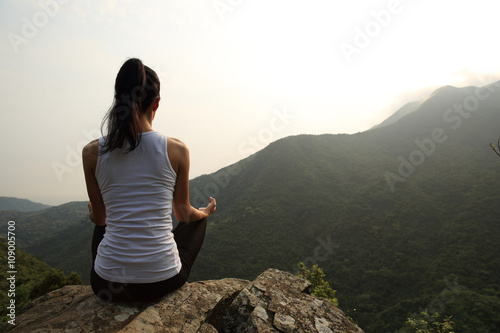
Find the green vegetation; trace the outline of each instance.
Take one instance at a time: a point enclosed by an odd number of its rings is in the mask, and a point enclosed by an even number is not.
[[[279,140],[237,164],[191,181],[192,201],[202,205],[209,195],[217,198],[218,210],[210,219],[205,243],[191,274],[191,280],[215,279],[229,276],[251,279],[270,266],[295,273],[295,262],[302,261],[310,267],[316,264],[321,266],[341,305],[347,315],[354,318],[366,332],[384,333],[395,332],[402,328],[408,317],[425,309],[438,310],[442,316],[453,316],[455,331],[463,333],[489,332],[490,327],[500,327],[500,249],[497,244],[500,237],[500,197],[499,160],[487,144],[499,137],[500,119],[500,94],[497,90],[489,99],[481,102],[476,111],[464,113],[467,118],[453,112],[454,104],[461,104],[476,91],[473,87],[461,89],[449,87],[436,93],[417,110],[391,125],[352,135],[300,135]],[[386,178],[387,171],[400,178],[390,186]]]
[[[40,211],[28,212],[6,211],[0,211],[0,230],[7,230],[7,223],[12,220],[16,222],[16,247],[35,255],[54,268],[61,269],[67,274],[75,272],[82,276],[84,283],[90,283],[89,277],[91,258],[90,250],[93,227],[93,223],[89,220],[87,202],[71,202],[55,207],[50,207]]]
[[[60,288],[66,285],[81,285],[82,281],[80,277],[77,273],[73,272],[68,276],[65,276],[63,270],[51,270],[45,274],[41,281],[40,281],[34,286],[29,295],[30,299],[34,299],[43,295],[49,292]]]
[[[312,295],[319,297],[324,298],[332,302],[335,306],[339,307],[338,301],[335,297],[335,293],[336,291],[331,288],[328,282],[324,280],[325,275],[322,269],[315,264],[312,269],[312,272],[305,267],[304,263],[300,262],[298,265],[300,270],[295,275],[299,277],[307,280],[311,283]]]
[[[425,310],[418,319],[412,318],[408,318],[407,323],[412,329],[412,332],[419,333],[453,333],[453,323],[450,317],[443,318],[442,321],[438,321],[440,317],[438,313],[431,316]]]
[[[27,252],[35,254],[52,267],[63,270],[67,274],[74,272],[78,273],[82,278],[83,283],[90,284],[91,254],[91,243],[94,225],[87,217],[75,223],[70,224],[68,227],[26,248]]]
[[[4,322],[7,318],[7,307],[10,303],[11,299],[15,299],[16,312],[19,313],[19,308],[31,300],[48,292],[59,288],[68,284],[82,284],[81,279],[75,272],[66,277],[61,270],[55,270],[39,259],[21,250],[16,250],[15,263],[16,274],[7,273],[9,270],[7,266],[7,244],[4,238],[0,238],[0,308],[2,309],[0,313],[0,322]],[[12,276],[13,274],[15,278],[15,290],[10,288],[10,281],[6,279]]]

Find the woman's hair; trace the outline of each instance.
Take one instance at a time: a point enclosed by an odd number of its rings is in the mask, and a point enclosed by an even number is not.
[[[128,142],[128,152],[133,150],[140,144],[142,130],[140,118],[140,115],[148,110],[148,109],[159,95],[160,89],[160,83],[157,74],[150,68],[144,65],[141,60],[135,58],[131,58],[124,63],[120,69],[116,77],[114,99],[113,103],[107,114],[103,120],[102,127],[107,123],[107,134],[102,151],[104,153],[117,149],[125,148]]]

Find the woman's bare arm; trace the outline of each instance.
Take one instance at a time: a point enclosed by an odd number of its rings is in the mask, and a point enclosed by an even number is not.
[[[188,147],[178,139],[168,138],[168,143],[167,147],[169,159],[175,172],[177,173],[177,178],[173,196],[173,208],[175,217],[182,222],[188,222],[197,221],[207,217],[213,213],[216,209],[216,201],[214,198],[210,198],[209,204],[205,207],[197,209],[190,204],[189,193],[189,170],[190,164]]]
[[[90,213],[90,220],[99,226],[104,226],[106,223],[106,212],[105,207],[95,174],[96,169],[99,145],[98,140],[94,140],[85,146],[82,151],[83,166],[88,195],[90,200],[88,205]]]

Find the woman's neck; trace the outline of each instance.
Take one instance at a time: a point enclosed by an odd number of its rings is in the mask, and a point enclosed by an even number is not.
[[[148,132],[153,131],[152,125],[155,114],[155,112],[151,110],[144,113],[140,116],[142,131],[143,132]]]

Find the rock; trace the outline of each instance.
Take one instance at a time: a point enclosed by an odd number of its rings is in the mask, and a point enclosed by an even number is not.
[[[136,303],[132,304],[108,303],[102,301],[92,293],[91,286],[67,286],[49,293],[35,300],[24,307],[21,314],[17,316],[15,326],[5,323],[0,327],[0,331],[37,333],[42,332],[170,332],[217,332],[207,320],[217,317],[217,305],[246,286],[250,281],[238,279],[223,279],[219,280],[189,283],[172,293],[153,303]]]
[[[362,333],[363,331],[349,320],[342,311],[335,307],[330,301],[312,296],[304,292],[310,287],[310,283],[291,274],[274,269],[268,269],[242,290],[227,309],[219,332],[310,332],[333,333]]]
[[[42,332],[175,332],[197,333],[268,332],[350,332],[362,333],[363,331],[349,321],[342,312],[329,301],[305,294],[310,283],[289,273],[269,268],[252,282],[245,280],[229,278],[225,279],[188,283],[178,290],[152,303],[136,303],[132,304],[108,303],[102,301],[93,294],[90,286],[67,286],[49,293],[24,306],[16,318],[16,326],[5,323],[0,326],[0,331],[37,333]]]

